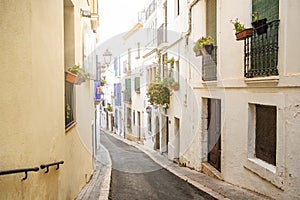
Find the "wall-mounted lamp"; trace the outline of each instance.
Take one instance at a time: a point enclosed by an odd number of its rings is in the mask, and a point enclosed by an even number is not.
[[[81,16],[84,17],[91,18],[91,12],[88,10],[86,10],[80,9]]]

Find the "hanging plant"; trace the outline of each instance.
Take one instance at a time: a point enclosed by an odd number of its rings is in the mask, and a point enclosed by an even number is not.
[[[169,89],[163,82],[159,81],[154,81],[156,82],[151,83],[150,87],[148,88],[147,95],[149,99],[149,102],[153,105],[160,106],[167,109],[169,108],[170,101],[170,97],[171,93]]]
[[[69,73],[70,72],[77,75],[77,78],[75,84],[76,84],[80,85],[81,83],[86,81],[89,77],[89,74],[82,68],[78,65],[74,65],[68,68]]]

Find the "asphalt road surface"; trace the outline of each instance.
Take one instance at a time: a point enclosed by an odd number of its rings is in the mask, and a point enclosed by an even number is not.
[[[114,200],[193,200],[191,199],[200,200],[205,200],[216,199],[208,194],[200,190],[161,167],[144,153],[136,148],[121,141],[108,134],[102,133],[101,136],[101,142],[109,151],[112,161],[112,171],[110,192],[109,199]]]

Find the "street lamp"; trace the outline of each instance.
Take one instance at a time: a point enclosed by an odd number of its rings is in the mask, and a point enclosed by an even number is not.
[[[103,54],[104,61],[107,66],[109,66],[109,65],[111,61],[112,54],[107,48],[106,50]]]

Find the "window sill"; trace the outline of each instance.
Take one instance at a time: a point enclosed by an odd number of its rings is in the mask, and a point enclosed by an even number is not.
[[[248,78],[244,78],[245,83],[249,85],[264,86],[270,85],[275,86],[273,85],[278,85],[279,81],[279,76],[268,76],[266,77],[262,77]]]
[[[254,173],[263,179],[271,183],[275,186],[282,190],[283,190],[283,177],[277,175],[276,170],[277,172],[276,167],[261,160],[256,158],[248,158],[248,159],[245,165],[244,166],[246,169]]]
[[[66,134],[73,128],[77,125],[77,122],[75,121],[73,122],[69,125],[69,126],[65,128],[65,132]]]

